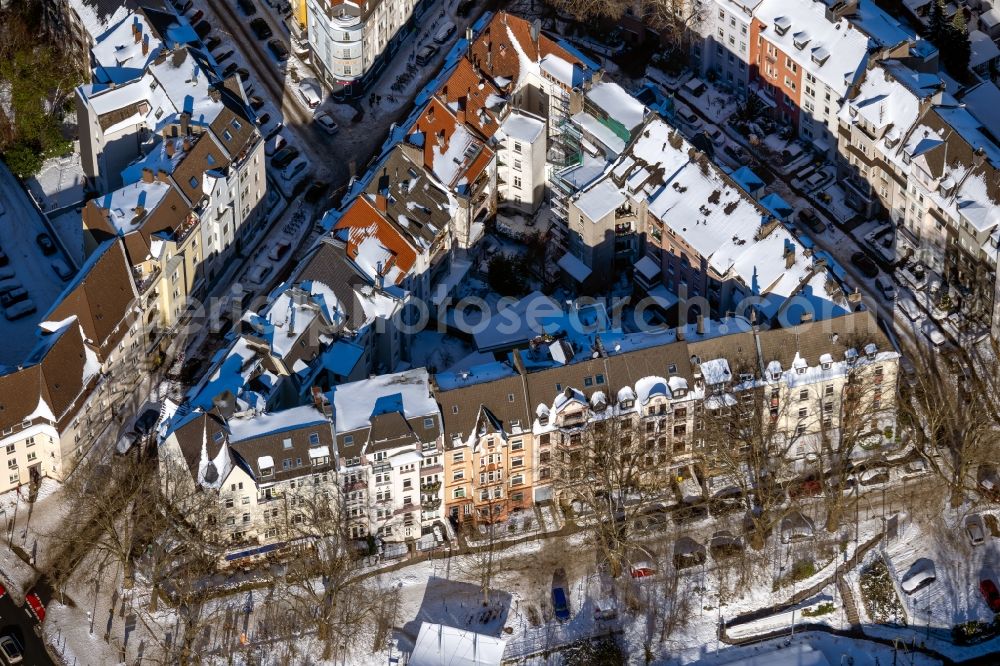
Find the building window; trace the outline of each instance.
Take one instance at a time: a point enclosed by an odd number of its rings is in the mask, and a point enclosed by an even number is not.
[[[460,499],[465,498],[465,487],[454,488],[453,495],[453,499]]]
[[[424,427],[424,429],[432,429],[434,426],[434,420],[432,417],[428,417],[426,418],[425,418],[423,423]]]
[[[518,439],[516,440],[512,440],[510,449],[513,451],[523,450],[523,440]]]
[[[343,440],[345,446],[349,446],[353,445],[353,436],[351,435],[345,435]]]
[[[309,439],[310,445],[314,446],[319,444],[320,442],[318,433],[309,433]]]
[[[522,180],[519,176],[515,176],[514,178],[513,176],[513,187],[516,189],[521,189],[522,185]]]
[[[520,142],[518,141],[514,141],[513,144],[513,151],[520,154],[522,151],[522,146]]]

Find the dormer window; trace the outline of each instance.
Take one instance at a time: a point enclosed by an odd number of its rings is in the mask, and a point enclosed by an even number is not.
[[[822,363],[822,369],[824,370],[828,370],[830,369],[832,364],[829,362],[826,362]]]
[[[816,64],[820,66],[824,65],[829,58],[830,54],[828,50],[823,47],[818,47],[812,51],[812,61]]]
[[[801,366],[796,368],[796,373],[800,375],[805,374],[806,370],[806,366]]]
[[[749,373],[742,373],[741,372],[740,377],[741,382],[749,382],[753,381],[753,374]]]
[[[774,29],[778,35],[785,35],[791,27],[791,20],[787,17],[781,16],[774,19]]]
[[[620,402],[620,407],[623,409],[631,409],[634,405],[634,399],[625,399]]]
[[[793,43],[795,47],[799,50],[803,50],[810,40],[809,34],[803,31],[803,32],[796,33],[793,37]]]

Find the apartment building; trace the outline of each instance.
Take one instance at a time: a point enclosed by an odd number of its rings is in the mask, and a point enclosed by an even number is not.
[[[733,320],[682,327],[656,342],[649,341],[597,355],[583,354],[568,363],[559,363],[541,349],[514,353],[510,361],[461,373],[436,375],[436,393],[444,425],[445,458],[444,502],[449,516],[458,522],[502,519],[525,502],[572,499],[574,484],[584,482],[581,463],[594,437],[613,436],[639,439],[643,444],[644,466],[664,480],[694,467],[702,476],[713,473],[715,423],[729,405],[761,400],[762,429],[774,433],[775,455],[788,459],[775,466],[792,475],[810,470],[820,445],[839,446],[842,424],[852,423],[852,437],[863,436],[872,450],[891,445],[895,413],[894,399],[899,357],[869,312],[856,312],[821,322],[810,322],[783,329],[764,330]]]
[[[745,94],[750,82],[751,44],[750,30],[755,9],[760,4],[759,0],[744,2],[740,0],[708,0],[697,4],[698,19],[693,22],[692,30],[698,37],[691,42],[692,64],[704,75],[713,72],[717,82],[739,94]]]
[[[561,135],[563,125],[579,108],[579,91],[600,68],[567,43],[550,37],[541,31],[539,22],[532,22],[505,12],[497,12],[472,43],[467,57],[478,70],[492,79],[509,98],[511,106],[547,120],[549,136]]]
[[[311,52],[311,64],[316,72],[332,89],[335,97],[358,97],[371,85],[397,51],[412,29],[414,23],[422,17],[429,4],[426,0],[374,0],[358,3],[335,0],[304,0],[308,25],[308,39]]]
[[[197,410],[178,416],[160,443],[158,460],[161,490],[167,501],[186,514],[191,524],[210,540],[217,540],[227,548],[226,563],[279,550],[292,540],[316,534],[317,525],[333,520],[340,508],[332,450],[333,438],[331,423],[324,413],[312,404],[275,413],[261,413],[251,410],[238,412],[230,410],[207,412]]]
[[[353,538],[378,537],[385,543],[412,542],[431,532],[435,523],[443,519],[440,490],[443,474],[440,412],[432,394],[427,370],[420,368],[400,373],[388,374],[338,386],[332,390],[333,415],[336,426],[336,457],[350,533]]]
[[[895,252],[899,258],[910,260],[931,274],[924,280],[944,279],[954,288],[933,293],[933,306],[944,312],[957,311],[970,326],[997,334],[996,253],[1000,220],[993,214],[998,198],[995,189],[1000,150],[986,124],[947,93],[939,76],[914,71],[898,60],[886,60],[870,68],[853,90],[840,120],[839,168],[850,203],[868,215],[883,210],[896,225]]]

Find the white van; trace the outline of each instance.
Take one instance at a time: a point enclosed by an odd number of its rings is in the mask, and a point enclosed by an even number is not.
[[[433,43],[440,45],[444,44],[456,31],[456,26],[449,21],[436,32],[433,38]]]
[[[894,300],[896,295],[894,286],[891,280],[887,278],[880,276],[875,279],[876,286],[888,300]]]

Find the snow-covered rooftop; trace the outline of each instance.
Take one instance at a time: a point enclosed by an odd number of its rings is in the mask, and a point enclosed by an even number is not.
[[[440,624],[423,622],[411,655],[408,661],[409,666],[439,666],[444,663],[453,666],[497,666],[501,663],[505,644],[501,638],[485,635]]]
[[[626,196],[612,180],[605,178],[578,196],[573,203],[590,222],[598,222],[626,202]]]
[[[235,416],[228,421],[230,432],[229,442],[234,443],[258,437],[275,434],[286,431],[327,423],[326,417],[312,404],[281,411],[250,416]]]
[[[643,122],[646,112],[646,107],[616,83],[608,81],[602,81],[591,88],[586,95],[587,99],[602,110],[611,118],[619,122],[630,132]]]
[[[842,97],[847,92],[848,87],[865,68],[868,59],[869,37],[852,26],[846,18],[832,23],[825,16],[826,7],[824,3],[805,0],[763,0],[754,12],[756,18],[763,23],[761,33],[764,39],[776,45],[806,71],[812,73]],[[788,26],[781,35],[776,28],[779,23]]]
[[[383,413],[400,412],[406,419],[436,414],[438,410],[437,404],[430,391],[428,373],[424,367],[402,372],[382,375],[365,380],[343,384],[336,387],[333,392],[335,430],[342,433],[368,427],[372,417]]]
[[[535,118],[515,112],[512,112],[504,121],[497,136],[503,136],[528,143],[533,143],[544,130],[545,126],[543,122]]]

